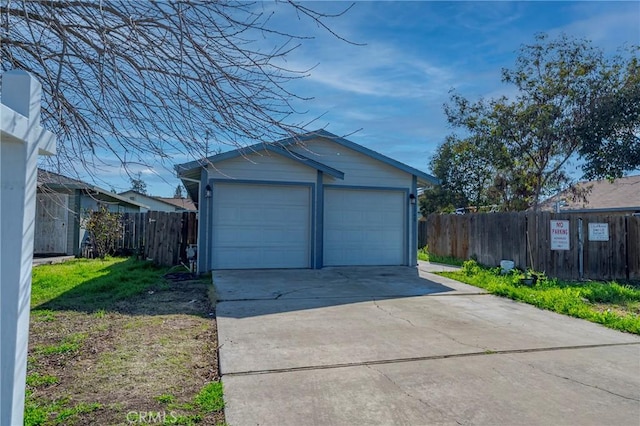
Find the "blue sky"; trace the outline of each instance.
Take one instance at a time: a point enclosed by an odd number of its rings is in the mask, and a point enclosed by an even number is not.
[[[531,42],[536,33],[545,32],[552,36],[562,33],[591,40],[593,44],[612,54],[623,44],[640,44],[640,2],[359,2],[345,15],[329,22],[332,29],[351,41],[365,44],[357,46],[341,42],[324,31],[298,19],[286,10],[286,6],[268,2],[260,7],[277,9],[274,24],[286,30],[316,37],[306,41],[287,58],[286,67],[303,70],[315,66],[308,77],[289,86],[296,94],[314,99],[296,105],[299,109],[307,112],[301,121],[321,116],[309,129],[323,128],[338,135],[349,135],[348,139],[427,172],[428,161],[450,130],[441,107],[448,99],[451,88],[469,99],[513,94],[512,88],[500,82],[501,68],[513,66],[518,47]],[[179,181],[174,177],[170,164],[140,170],[151,194],[170,197]],[[100,186],[112,186],[119,191],[128,189],[129,180],[124,172],[106,174]],[[306,6],[331,12],[343,9],[349,3],[331,2],[307,2]],[[177,155],[176,162],[190,161]]]

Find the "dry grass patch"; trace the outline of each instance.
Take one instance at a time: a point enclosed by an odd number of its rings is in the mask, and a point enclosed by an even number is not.
[[[120,283],[90,282],[109,278],[102,271],[99,278],[88,278],[89,283],[81,283],[69,289],[71,299],[65,301],[65,293],[59,294],[32,309],[28,372],[28,398],[25,418],[28,425],[73,424],[77,425],[149,423],[215,425],[225,422],[217,366],[217,339],[214,309],[206,295],[211,282],[195,280],[172,282],[161,279],[162,271],[151,268],[151,272],[157,274],[154,281],[148,280],[149,285],[138,285],[138,291],[131,294],[129,289],[119,288],[131,284],[130,280]],[[113,291],[116,295],[111,303],[107,294],[100,294],[97,299],[99,306],[92,306],[91,300],[83,301],[82,285]],[[210,405],[197,403],[200,393],[212,390],[220,394],[212,410]],[[34,292],[38,292],[38,283],[34,278]],[[87,298],[94,293],[88,290]]]

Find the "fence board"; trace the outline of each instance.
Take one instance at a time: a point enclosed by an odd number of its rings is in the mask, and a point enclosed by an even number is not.
[[[616,215],[578,214],[541,212],[521,213],[496,213],[461,215],[429,215],[419,225],[420,246],[428,245],[430,253],[462,259],[474,258],[484,265],[497,266],[502,259],[513,260],[516,266],[522,269],[532,268],[558,278],[575,280],[581,278],[580,263],[583,259],[583,278],[607,280],[620,279],[640,279],[640,217]],[[570,229],[569,250],[551,250],[550,224],[552,220],[568,220]],[[606,242],[588,241],[588,223],[608,223],[610,239]],[[583,252],[581,256],[580,248],[579,229],[582,233]]]
[[[640,216],[627,216],[626,219],[627,243],[627,269],[628,279],[636,280],[640,280]]]
[[[181,263],[188,264],[186,250],[188,246],[197,243],[197,216],[195,212],[163,212],[152,211],[141,213],[123,213],[121,217],[123,229],[117,248],[120,253],[129,255],[134,254],[162,266],[173,266]],[[92,256],[90,250],[85,253],[86,258]]]

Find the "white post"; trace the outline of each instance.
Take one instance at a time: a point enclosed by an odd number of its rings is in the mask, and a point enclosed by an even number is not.
[[[0,109],[0,179],[0,334],[0,425],[23,425],[29,322],[30,302],[37,176],[37,155],[55,155],[55,136],[40,126],[41,85],[28,73],[16,70],[3,73]]]

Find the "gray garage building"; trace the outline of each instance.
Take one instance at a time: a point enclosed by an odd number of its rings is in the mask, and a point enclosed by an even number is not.
[[[212,156],[206,159],[176,166],[177,172],[199,209],[198,272],[216,269],[319,268],[326,266],[371,265],[415,265],[417,248],[417,187],[438,182],[434,177],[362,146],[323,130],[319,130],[293,138],[251,146]]]

